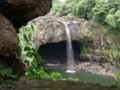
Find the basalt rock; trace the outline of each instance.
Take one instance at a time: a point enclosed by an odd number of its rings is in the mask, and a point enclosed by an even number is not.
[[[25,23],[32,19],[38,16],[40,16],[44,15],[49,12],[50,9],[52,5],[52,0],[0,0],[0,13],[7,17],[7,19],[8,17],[11,22],[12,20],[12,22],[16,28],[22,27],[20,26],[27,24]]]
[[[85,37],[90,35],[92,31],[91,26],[92,28],[92,23],[89,22],[83,19],[81,19],[73,17],[64,17],[48,16],[42,16],[44,17],[39,17],[35,19],[34,19],[28,23],[32,23],[38,26],[38,30],[35,33],[33,37],[32,44],[33,47],[37,49],[39,48],[39,46],[47,43],[58,42],[62,41],[67,40],[65,31],[65,27],[64,23],[68,23],[67,24],[70,30],[71,38],[73,40],[78,40],[78,41],[83,39]]]

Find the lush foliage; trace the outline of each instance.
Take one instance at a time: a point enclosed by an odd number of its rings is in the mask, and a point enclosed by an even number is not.
[[[107,24],[111,26],[112,28],[116,28],[120,29],[120,25],[119,27],[120,21],[120,0],[66,0],[66,2],[61,3],[57,0],[54,0],[53,7],[54,8],[52,8],[50,13],[54,15],[65,16],[65,15],[76,16],[82,18],[84,18],[88,20],[90,19],[94,19],[99,22],[103,24]]]
[[[34,32],[34,29],[35,31],[37,27],[34,25],[27,25],[27,26],[20,28],[20,33],[18,34],[19,38],[19,42],[21,43],[19,43],[21,51],[21,58],[23,61],[24,62],[25,62],[27,66],[32,66],[32,64],[36,65],[37,63],[35,62],[39,62],[37,61],[42,60],[40,56],[37,51],[33,48],[32,47],[32,39],[31,41],[32,37],[32,36]]]
[[[46,63],[45,60],[43,60],[37,51],[37,50],[32,47],[32,37],[34,33],[34,31],[38,30],[37,29],[37,26],[33,25],[28,25],[26,26],[25,26],[21,28],[20,29],[20,33],[18,34],[19,38],[19,40],[20,50],[19,48],[20,55],[17,56],[20,57],[23,61],[23,63],[25,63],[27,67],[26,74],[27,75],[32,79],[41,78],[50,78],[55,79],[53,80],[59,79],[61,78],[61,74],[57,73],[54,73],[54,72],[49,75],[49,74],[45,72],[43,67],[38,65],[40,64],[42,65]]]
[[[87,19],[91,18],[90,17],[90,15],[91,11],[95,4],[95,0],[80,0],[76,1],[77,2],[74,1],[74,5],[75,3],[78,2],[75,6],[74,8],[73,6],[73,11],[72,12],[74,13],[71,13],[75,16]]]
[[[2,83],[11,83],[13,81],[18,79],[17,75],[13,75],[12,70],[11,68],[6,68],[8,67],[0,69],[0,76],[4,79]]]

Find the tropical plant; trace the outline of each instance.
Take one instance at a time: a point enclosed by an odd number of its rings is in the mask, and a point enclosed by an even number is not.
[[[27,67],[34,65],[32,64],[37,65],[37,62],[43,61],[42,60],[42,59],[37,51],[37,50],[32,47],[32,36],[35,30],[37,30],[37,27],[34,25],[28,25],[26,26],[25,26],[21,28],[20,29],[20,33],[18,34],[19,40],[19,45],[21,49],[21,59],[24,60],[22,61],[26,63]]]
[[[58,79],[58,78],[60,75],[61,74],[55,73],[54,72],[49,75],[49,74],[45,72],[44,68],[41,66],[39,66],[39,63],[44,64],[46,63],[44,59],[42,59],[38,52],[35,48],[32,47],[32,37],[34,33],[34,31],[38,30],[37,29],[37,26],[35,25],[28,24],[30,25],[24,26],[21,28],[20,29],[20,33],[18,34],[19,40],[20,51],[19,49],[20,53],[21,52],[20,56],[21,55],[20,57],[26,65],[27,66],[26,75],[30,77],[31,79],[35,79],[40,78],[38,79],[43,78],[51,78],[55,80]]]

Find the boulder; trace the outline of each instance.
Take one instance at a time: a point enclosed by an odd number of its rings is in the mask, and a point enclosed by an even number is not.
[[[70,30],[71,38],[73,40],[78,40],[78,41],[82,39],[87,36],[89,37],[92,31],[91,26],[92,28],[92,24],[88,21],[83,19],[72,17],[63,16],[65,17],[48,16],[41,16],[43,17],[39,17],[35,19],[34,19],[28,23],[33,24],[34,24],[38,26],[38,29],[33,36],[32,43],[33,41],[32,46],[37,49],[38,49],[40,45],[46,44],[47,43],[58,42],[62,41],[67,40],[66,35],[65,31],[66,32],[65,22]]]
[[[1,15],[0,16],[0,55],[3,55],[8,56],[13,53],[14,53],[18,45],[18,39],[16,31],[14,27],[15,26],[16,28],[20,27],[30,20],[36,17],[41,15],[45,15],[50,9],[52,4],[52,0],[0,0],[0,14],[3,14]]]
[[[15,54],[15,52],[18,46],[18,40],[17,33],[16,31],[23,25],[24,25],[30,20],[38,16],[45,15],[50,9],[52,5],[52,0],[0,0],[0,69],[2,68],[1,66],[6,67],[6,64],[11,67],[12,65],[12,68],[15,73],[19,71],[21,71],[19,73],[23,72],[23,68],[22,68],[24,65],[22,67],[21,60],[16,59]],[[20,70],[20,65],[22,69]]]
[[[7,17],[12,22],[16,28],[22,27],[20,26],[27,24],[25,23],[32,19],[38,16],[44,15],[49,12],[50,9],[52,5],[52,0],[0,0],[0,13]]]
[[[14,27],[10,21],[5,17],[1,15],[0,16],[0,55],[7,56],[9,56],[15,53],[16,49],[18,46],[18,39],[17,34]]]

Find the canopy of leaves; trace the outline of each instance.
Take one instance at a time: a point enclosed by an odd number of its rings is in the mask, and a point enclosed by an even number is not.
[[[66,0],[66,2],[64,2],[60,3],[59,0],[54,0],[53,3],[53,8],[51,10],[50,14],[54,15],[63,16],[69,15],[70,16],[75,16],[89,20],[92,19],[94,19],[99,22],[103,24],[107,24],[111,26],[112,28],[116,28],[120,29],[120,25],[119,27],[120,21],[120,0]]]

